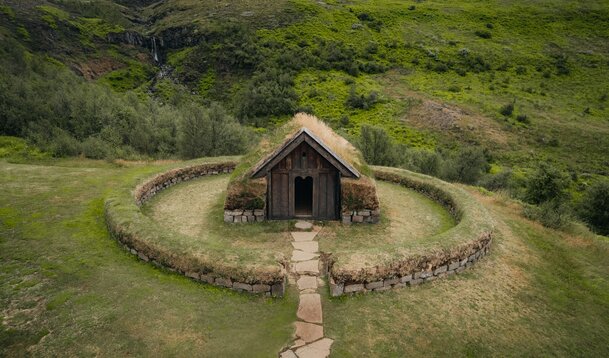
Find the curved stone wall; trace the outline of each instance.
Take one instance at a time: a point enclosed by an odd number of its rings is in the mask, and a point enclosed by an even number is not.
[[[453,216],[457,222],[456,226],[435,238],[438,243],[436,247],[431,246],[414,253],[397,253],[389,260],[364,266],[356,270],[341,268],[331,258],[328,266],[328,273],[331,296],[368,291],[381,291],[415,285],[459,273],[471,266],[478,260],[489,253],[492,242],[493,228],[492,220],[487,211],[464,191],[438,179],[403,170],[375,167],[375,174],[377,179],[391,182],[418,191],[443,205]]]
[[[282,297],[285,291],[286,279],[285,267],[275,267],[271,268],[263,267],[256,271],[248,270],[242,270],[238,267],[223,267],[223,273],[213,269],[216,263],[211,260],[204,262],[197,262],[198,258],[184,258],[182,254],[169,252],[162,244],[163,240],[163,230],[154,231],[143,235],[141,226],[154,224],[141,212],[139,207],[161,191],[179,183],[204,176],[228,173],[232,172],[237,164],[231,162],[205,163],[170,170],[152,177],[136,187],[132,196],[125,190],[121,190],[108,198],[105,204],[105,214],[108,227],[111,234],[126,250],[140,259],[153,264],[184,275],[198,281],[243,292],[262,294],[275,297]]]

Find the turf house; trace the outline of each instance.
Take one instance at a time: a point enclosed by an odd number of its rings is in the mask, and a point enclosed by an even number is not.
[[[369,171],[363,160],[362,155],[345,139],[334,132],[326,125],[313,116],[298,113],[294,118],[262,142],[257,151],[247,156],[237,168],[229,185],[225,206],[224,219],[228,222],[247,222],[301,218],[320,220],[341,220],[345,223],[360,222],[377,223],[380,213],[379,204],[374,181],[365,174]]]

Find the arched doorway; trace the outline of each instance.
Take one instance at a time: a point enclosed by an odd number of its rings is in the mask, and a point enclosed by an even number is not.
[[[313,202],[313,178],[309,176],[305,178],[299,177],[295,177],[294,190],[295,197],[294,204],[294,212],[295,216],[312,216]]]

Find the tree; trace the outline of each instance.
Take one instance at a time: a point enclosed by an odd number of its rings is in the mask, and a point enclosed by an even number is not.
[[[211,128],[210,123],[203,108],[195,105],[189,105],[185,110],[179,128],[179,147],[181,155],[185,158],[194,158],[203,156],[210,151],[210,146],[211,144],[207,135]]]
[[[359,145],[364,157],[368,163],[376,165],[393,165],[394,161],[393,150],[393,144],[389,136],[383,128],[366,125],[361,126]]]
[[[534,174],[526,181],[525,186],[524,200],[529,203],[534,204],[539,204],[553,200],[563,201],[567,196],[566,188],[567,189],[570,183],[570,179],[567,175],[548,163],[542,162]]]
[[[579,210],[580,217],[593,227],[592,228],[602,235],[609,235],[609,182],[604,181],[594,185],[586,191],[580,205]]]
[[[483,149],[476,147],[467,147],[460,150],[445,162],[444,173],[444,177],[449,180],[469,184],[474,184],[488,169],[488,161],[484,153]]]

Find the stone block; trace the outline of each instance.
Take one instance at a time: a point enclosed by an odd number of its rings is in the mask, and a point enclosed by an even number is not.
[[[352,217],[352,221],[356,223],[362,223],[364,218],[362,218],[364,217],[359,215],[355,215]]]
[[[384,286],[390,286],[392,285],[400,282],[400,279],[397,277],[393,278],[385,279],[383,282]]]
[[[285,286],[283,282],[281,282],[279,283],[273,284],[271,287],[271,295],[274,297],[283,297],[285,289]]]
[[[270,292],[271,288],[271,286],[266,284],[254,284],[252,287],[252,291],[256,293]]]
[[[457,262],[450,263],[448,266],[448,271],[453,270],[459,267],[460,266],[460,262],[456,261]]]
[[[330,287],[330,293],[332,297],[336,297],[341,296],[344,292],[344,283],[335,283],[332,279],[329,285]]]
[[[234,221],[235,223],[239,223],[242,222],[242,216],[234,216]]]
[[[233,223],[234,217],[231,215],[229,215],[225,214],[224,217],[224,222],[229,223]]]
[[[252,290],[252,285],[244,283],[237,282],[233,282],[233,289],[239,290],[242,291],[251,292]]]
[[[444,265],[439,267],[434,270],[434,275],[437,275],[443,273],[447,271],[447,265]]]
[[[342,215],[342,223],[345,224],[351,224],[351,215]]]
[[[468,262],[473,262],[476,258],[475,254],[473,254],[468,257]]]
[[[455,274],[455,270],[450,270],[445,273],[449,276],[453,275]]]
[[[254,222],[256,221],[256,217],[253,215],[249,215],[251,216],[247,216],[247,221],[250,222]]]
[[[417,278],[418,279],[413,279],[408,283],[412,286],[414,286],[418,285],[423,282],[423,279]]]
[[[371,213],[372,216],[380,216],[380,209],[374,209],[376,210],[372,210]]]
[[[259,215],[255,216],[256,223],[257,222],[263,222],[265,220],[265,216],[263,215]]]
[[[254,215],[253,210],[244,210],[243,213],[244,216],[249,216]]]
[[[460,267],[454,270],[456,271],[454,272],[459,273],[464,271],[466,267],[464,266],[460,266]]]
[[[138,257],[142,260],[148,262],[146,261],[150,261],[149,260],[148,256],[147,256],[140,252],[139,254],[138,252]]]
[[[129,249],[129,252],[134,255],[136,255],[139,253],[134,249]]]
[[[468,258],[464,258],[464,259],[460,261],[460,266],[465,266],[468,261]]]
[[[200,275],[196,272],[186,272],[185,276],[198,280],[200,280]]]
[[[241,218],[241,222],[244,222],[242,223],[248,222],[248,217],[244,215],[242,215]]]
[[[420,273],[419,278],[424,279],[428,278],[429,277],[433,276],[433,272],[431,271],[423,271],[421,272]]]
[[[265,213],[263,209],[257,209],[255,210],[254,211],[254,215],[256,216],[265,215]]]
[[[382,287],[376,288],[372,291],[384,291],[389,290],[393,287],[389,286],[384,286]]]
[[[362,210],[357,212],[357,215],[367,217],[371,215],[371,211],[369,210]]]
[[[367,283],[365,285],[365,288],[371,290],[376,288],[383,287],[383,281],[377,281],[373,282]]]
[[[425,282],[430,282],[435,280],[439,277],[435,276],[430,276],[426,278],[425,277]]]
[[[220,277],[215,279],[214,283],[219,286],[227,287],[228,288],[232,288],[232,283],[231,279],[221,278]]]
[[[212,284],[214,284],[215,280],[215,278],[211,275],[207,275],[204,274],[200,275],[200,280],[207,283]]]
[[[413,275],[411,273],[410,275],[406,275],[401,277],[400,280],[401,283],[405,283],[409,282],[413,279]]]
[[[350,285],[345,285],[344,290],[345,293],[350,293],[363,291],[364,289],[364,285],[362,284],[352,284]]]
[[[406,286],[406,283],[404,283],[398,282],[400,283],[395,283],[397,284],[393,285],[393,288],[401,288]]]

